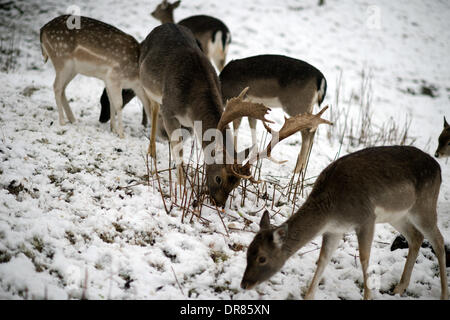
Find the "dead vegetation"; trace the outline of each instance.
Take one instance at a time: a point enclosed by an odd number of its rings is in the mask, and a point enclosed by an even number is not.
[[[417,138],[410,135],[410,129],[412,121],[411,115],[406,114],[404,118],[399,121],[393,117],[389,117],[380,123],[374,121],[373,102],[372,100],[374,95],[372,84],[373,74],[370,69],[368,70],[363,69],[361,73],[360,86],[358,89],[352,89],[349,97],[342,97],[344,85],[342,71],[336,81],[336,89],[334,99],[334,104],[331,108],[330,119],[334,124],[334,126],[328,126],[327,137],[331,144],[338,139],[341,147],[339,152],[343,146],[347,152],[352,152],[367,147],[389,145],[413,145]]]

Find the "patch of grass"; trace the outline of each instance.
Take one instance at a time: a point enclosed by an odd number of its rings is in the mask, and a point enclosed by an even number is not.
[[[152,233],[153,232],[138,231],[140,232],[135,233],[134,238],[133,236],[134,243],[140,246],[142,246],[144,247],[149,245],[152,246],[155,244],[155,239]]]
[[[126,290],[131,288],[130,287],[131,283],[135,280],[133,279],[132,279],[130,275],[126,273],[120,273],[119,276],[120,277],[125,281],[124,285],[124,289]]]
[[[103,232],[99,234],[100,239],[106,243],[109,243],[110,244],[114,242],[114,238],[111,234],[104,232]]]
[[[31,242],[32,245],[34,249],[38,251],[39,253],[43,253],[42,252],[44,248],[44,245],[43,240],[36,236],[34,236]]]
[[[112,223],[112,224],[114,228],[117,232],[122,233],[124,230],[124,228],[119,224],[115,222]]]
[[[22,91],[22,95],[26,97],[31,97],[31,95],[35,92],[39,90],[40,89],[34,86],[28,86]]]
[[[55,133],[58,135],[63,135],[68,131],[66,130],[60,130]]]
[[[7,187],[4,188],[9,192],[9,193],[14,195],[17,198],[20,192],[21,192],[25,189],[22,183],[18,183],[18,185],[16,180],[12,180]]]
[[[237,243],[232,243],[234,244],[229,244],[228,247],[232,250],[236,252],[242,251],[246,248],[245,247],[243,244]]]
[[[195,288],[191,288],[188,292],[188,297],[190,298],[194,298],[198,297],[199,294],[198,293]]]
[[[0,250],[0,264],[2,263],[6,263],[10,261],[11,259],[11,255],[6,251]]]
[[[216,263],[223,262],[227,261],[229,257],[224,253],[220,251],[212,251],[210,255],[214,262]]]
[[[49,140],[46,138],[40,138],[42,139],[37,139],[36,142],[44,144],[49,144]]]
[[[77,167],[71,166],[66,168],[66,172],[70,174],[74,174],[78,173],[82,171],[82,169]]]
[[[74,233],[70,231],[66,231],[65,233],[65,237],[73,246],[76,242],[76,239]]]
[[[169,250],[164,249],[163,252],[164,255],[172,261],[170,262],[174,262],[173,263],[177,261],[177,257],[176,254],[173,254],[168,251]]]

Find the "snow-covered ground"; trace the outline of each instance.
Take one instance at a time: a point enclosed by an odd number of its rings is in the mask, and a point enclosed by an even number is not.
[[[229,236],[215,210],[205,208],[201,215],[211,222],[204,224],[197,219],[181,221],[182,212],[175,207],[167,215],[156,185],[136,184],[145,180],[148,133],[140,124],[141,108],[136,98],[124,111],[125,140],[110,132],[109,125],[98,123],[99,99],[104,86],[100,80],[79,76],[69,86],[66,92],[78,122],[60,127],[52,87],[54,72],[50,62],[44,65],[39,44],[39,29],[45,23],[74,5],[80,9],[80,13],[112,24],[141,40],[158,24],[149,14],[158,1],[76,1],[68,2],[48,1],[15,1],[0,7],[1,66],[0,97],[0,298],[13,299],[56,299],[79,298],[84,294],[91,299],[299,299],[312,278],[320,245],[319,237],[290,258],[281,271],[254,290],[244,292],[239,286],[246,263],[246,249],[258,228],[262,203],[257,206],[250,198],[242,208],[238,195],[223,217]],[[329,81],[325,104],[336,105],[337,79],[343,74],[338,104],[344,108],[352,92],[360,92],[362,71],[371,73],[371,120],[376,128],[392,118],[401,126],[406,118],[411,120],[409,136],[416,138],[414,145],[434,155],[444,116],[450,117],[450,3],[445,0],[426,1],[418,0],[379,1],[327,0],[325,6],[317,7],[317,0],[185,1],[175,13],[176,20],[195,14],[210,14],[223,20],[231,30],[232,38],[228,60],[266,53],[284,54],[307,61],[319,68]],[[422,248],[413,271],[410,285],[404,296],[394,296],[391,291],[400,278],[407,252],[406,248],[390,252],[390,245],[398,233],[388,225],[377,225],[371,259],[371,275],[377,289],[373,291],[373,299],[437,299],[441,295],[437,261],[430,249]],[[355,234],[348,234],[334,255],[316,295],[316,299],[362,299],[362,277]],[[321,127],[315,141],[307,176],[314,177],[334,159],[340,148],[338,135],[327,138],[325,128]],[[300,134],[277,146],[277,158],[290,160],[281,166],[265,161],[262,170],[262,178],[277,177],[283,184],[289,179],[300,145]],[[438,224],[446,240],[450,242],[450,165],[446,159],[440,161],[443,179],[438,205]],[[271,211],[273,224],[281,224],[293,211],[289,204],[280,204]],[[167,143],[158,142],[158,169],[167,168],[169,151]],[[358,116],[360,107],[357,99],[348,105],[352,116]],[[284,114],[275,109],[270,116],[281,125]],[[245,143],[251,143],[245,120],[241,132]],[[340,155],[364,146],[348,146],[345,139]],[[433,97],[422,93],[422,88],[432,88]],[[331,117],[328,110],[323,117]]]

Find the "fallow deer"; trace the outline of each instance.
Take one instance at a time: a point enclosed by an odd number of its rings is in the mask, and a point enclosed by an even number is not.
[[[81,16],[62,15],[52,20],[42,27],[40,31],[41,48],[45,63],[49,57],[53,64],[56,75],[53,87],[61,125],[65,124],[63,109],[71,124],[76,120],[70,108],[65,94],[65,90],[70,81],[78,74],[99,78],[104,81],[109,99],[112,103],[110,107],[110,112],[113,116],[111,123],[111,129],[123,139],[122,106],[122,89],[132,89],[142,102],[146,113],[150,114],[150,106],[139,80],[138,63],[140,49],[139,44],[133,37],[110,25],[97,20]],[[69,19],[78,19],[79,25],[69,25]],[[116,113],[118,120],[118,129],[115,118]]]
[[[230,61],[220,73],[220,79],[222,86],[222,93],[224,101],[236,95],[245,87],[251,87],[246,97],[250,101],[263,103],[272,108],[280,108],[290,116],[306,113],[311,113],[315,104],[321,105],[326,94],[327,84],[325,77],[317,68],[303,61],[280,55],[260,55],[251,57]],[[302,139],[302,144],[295,168],[295,173],[299,172],[306,166],[314,137],[314,132],[301,131]],[[252,134],[252,143],[256,145],[256,119],[248,118]],[[234,136],[236,142],[241,119],[233,121]]]
[[[435,157],[437,158],[441,157],[441,158],[450,156],[450,125],[449,125],[444,116],[444,127],[438,139],[438,147],[435,153]]]
[[[181,20],[177,24],[184,26],[190,29],[200,44],[200,46],[206,56],[212,60],[220,72],[224,67],[229,45],[231,41],[231,34],[227,26],[220,20],[214,17],[206,15],[194,15]],[[173,11],[180,5],[181,1],[177,1],[173,3],[169,3],[167,0],[163,0],[155,9],[151,14],[151,15],[162,23],[175,23],[173,15]]]
[[[208,150],[212,156],[216,149],[223,150],[222,158],[217,159],[217,155],[212,163],[206,162],[206,182],[210,196],[218,206],[224,206],[230,192],[238,185],[241,178],[252,179],[250,173],[250,166],[256,159],[261,158],[260,154],[253,156],[244,164],[237,161],[239,157],[236,152],[231,134],[227,129],[230,122],[242,116],[250,116],[260,120],[269,128],[266,123],[271,122],[264,117],[270,109],[259,103],[243,101],[248,88],[244,88],[237,96],[228,100],[224,111],[219,80],[213,67],[198,45],[194,36],[188,28],[174,24],[166,23],[154,29],[142,43],[140,61],[140,79],[149,99],[153,101],[152,116],[152,134],[150,140],[149,152],[152,157],[156,157],[155,134],[157,127],[157,116],[160,109],[165,129],[171,142],[172,154],[177,163],[179,182],[183,176],[183,169],[181,141],[176,133],[182,126],[193,128],[207,159]],[[309,125],[311,130],[315,130],[318,124],[327,122],[319,117],[320,115],[302,115],[299,120],[289,119],[283,133],[279,135],[281,139],[288,136],[295,126],[295,122],[302,123],[302,128]],[[219,133],[212,144],[214,148],[209,149],[211,142],[204,138],[209,129]],[[266,153],[268,157],[275,142],[266,148]],[[195,126],[195,122],[201,122],[201,127]]]
[[[312,299],[325,268],[343,236],[346,232],[355,230],[357,236],[364,283],[364,299],[369,299],[371,294],[368,284],[368,268],[375,223],[389,223],[406,237],[409,244],[409,251],[401,279],[393,293],[402,294],[408,286],[413,268],[424,236],[429,240],[435,251],[439,264],[441,283],[441,299],[448,299],[448,294],[444,242],[438,227],[436,209],[441,180],[441,170],[439,164],[429,155],[414,147],[409,146],[370,147],[345,156],[333,162],[323,170],[317,179],[309,196],[297,212],[284,223],[277,227],[270,226],[268,210],[263,214],[260,224],[260,230],[254,238],[247,251],[247,265],[241,284],[242,289],[249,289],[268,279],[282,267],[288,258],[317,236],[322,235],[322,245],[316,271],[304,299]]]
[[[229,45],[231,41],[231,34],[227,26],[220,20],[214,17],[206,15],[195,15],[186,18],[178,22],[179,25],[183,25],[191,30],[198,41],[201,48],[208,58],[214,62],[219,71],[223,69],[225,63]],[[173,11],[179,6],[181,1],[170,3],[166,0],[164,0],[154,10],[151,15],[162,23],[174,23]],[[99,119],[100,122],[104,123],[108,121],[110,117],[109,108],[109,101],[105,90],[101,97],[101,113]],[[123,106],[133,99],[135,95],[132,90],[122,90],[122,96],[124,101]],[[145,127],[147,118],[143,111],[142,123]]]

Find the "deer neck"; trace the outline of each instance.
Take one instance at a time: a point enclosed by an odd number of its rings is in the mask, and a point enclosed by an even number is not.
[[[174,21],[173,12],[170,13],[165,15],[161,18],[161,21],[160,19],[161,24],[168,23],[175,23]]]
[[[316,237],[322,234],[326,226],[327,220],[327,210],[324,210],[323,205],[319,204],[312,200],[307,199],[300,209],[290,218],[285,223],[288,227],[287,237],[283,245],[283,249],[288,257],[296,252]]]

